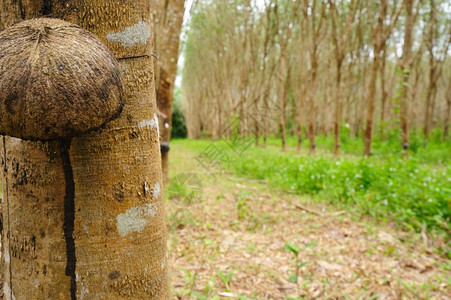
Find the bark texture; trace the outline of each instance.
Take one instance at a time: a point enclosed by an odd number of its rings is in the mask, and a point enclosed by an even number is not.
[[[8,137],[2,137],[1,150],[3,202],[3,250],[4,296],[9,299],[168,299],[167,261],[165,215],[162,192],[161,164],[158,143],[159,137],[155,98],[153,65],[151,57],[152,42],[150,1],[114,2],[105,0],[43,1],[14,1],[2,0],[0,4],[1,26],[9,26],[23,19],[45,14],[77,24],[93,33],[105,43],[118,59],[125,92],[125,104],[122,114],[103,129],[68,140],[48,142],[31,142]]]

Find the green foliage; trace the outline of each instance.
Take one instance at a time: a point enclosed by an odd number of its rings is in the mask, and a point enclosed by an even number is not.
[[[174,138],[186,138],[187,136],[187,132],[186,121],[180,107],[180,91],[178,88],[175,92],[174,97],[174,104],[172,116],[172,120],[171,137]]]
[[[300,194],[308,194],[327,201],[356,209],[377,219],[394,221],[403,227],[419,231],[424,227],[430,230],[439,232],[449,238],[449,223],[451,219],[451,164],[439,167],[424,165],[417,159],[411,159],[407,161],[391,154],[385,158],[374,157],[368,158],[333,158],[325,156],[311,157],[289,155],[280,153],[276,150],[251,148],[230,166],[237,172],[248,177],[267,180],[274,187],[290,190]]]

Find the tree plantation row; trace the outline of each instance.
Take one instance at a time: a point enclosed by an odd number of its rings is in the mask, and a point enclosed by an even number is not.
[[[439,130],[440,139],[448,139],[451,108],[451,61],[449,57],[451,33],[450,4],[443,0],[370,1],[366,0],[313,0],[305,1],[267,0],[263,1],[243,0],[211,1],[199,0],[194,3],[185,45],[182,90],[182,110],[186,118],[189,137],[211,136],[216,139],[227,133],[228,124],[235,119],[239,120],[238,131],[246,131],[266,143],[268,135],[277,135],[285,150],[287,136],[297,136],[299,149],[303,139],[308,139],[310,154],[315,153],[316,137],[321,134],[334,136],[334,153],[340,154],[340,132],[347,128],[347,135],[364,139],[364,155],[371,155],[374,136],[384,139],[388,132],[398,132],[399,138],[398,147],[408,156],[411,131],[420,132],[427,141],[432,131]]]

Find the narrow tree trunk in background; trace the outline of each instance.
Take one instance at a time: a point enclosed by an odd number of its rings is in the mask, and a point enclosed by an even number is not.
[[[185,0],[158,0],[156,6],[155,24],[156,30],[155,39],[156,43],[155,48],[159,54],[159,58],[156,67],[156,75],[157,107],[166,117],[160,118],[160,127],[161,141],[169,143],[172,124],[172,115],[174,91],[174,87],[177,70],[177,65],[179,50],[180,36],[184,13],[184,8]],[[168,162],[169,156],[169,152],[162,152],[161,157],[164,180],[169,178]]]
[[[297,123],[297,151],[298,155],[301,151],[302,139],[302,128],[304,109],[304,103],[303,99],[305,98],[305,93],[304,88],[301,88],[301,95],[298,101],[300,102],[296,105]]]
[[[74,0],[69,2],[29,1],[0,1],[0,17],[3,26],[9,26],[25,18],[35,17],[44,14],[76,23],[98,36],[113,52],[119,60],[126,96],[126,103],[122,115],[102,129],[67,141],[41,142],[29,142],[3,136],[1,143],[2,180],[4,221],[3,234],[5,243],[2,265],[4,277],[4,292],[7,299],[169,299],[168,287],[165,214],[162,193],[161,164],[159,151],[153,70],[150,16],[150,1],[123,2]],[[12,14],[17,3],[22,3],[21,14]]]
[[[297,71],[300,73],[297,91],[298,93],[297,98],[295,104],[296,116],[297,128],[296,126],[297,132],[297,153],[299,154],[301,151],[302,141],[303,117],[305,114],[305,108],[306,88],[305,81],[304,83],[305,78],[303,73],[305,58],[303,51],[298,51],[299,59],[299,65],[300,69]]]
[[[376,83],[379,64],[379,59],[378,55],[375,55],[373,61],[369,82],[368,93],[367,97],[368,101],[367,105],[366,124],[364,140],[364,155],[368,157],[371,153],[372,132],[373,126],[373,117],[374,115],[375,101]]]
[[[426,46],[429,53],[429,82],[427,91],[426,104],[424,123],[424,137],[427,141],[429,139],[429,135],[432,128],[432,124],[434,112],[435,100],[437,88],[437,82],[440,76],[441,70],[439,67],[438,60],[435,56],[435,51],[439,50],[441,49],[435,49],[436,47],[435,43],[438,38],[438,24],[437,16],[436,5],[438,5],[434,0],[430,0],[430,21],[428,25],[429,27],[426,38]]]
[[[409,158],[409,134],[408,130],[409,102],[409,80],[411,72],[410,70],[412,63],[412,55],[413,33],[414,21],[413,8],[413,4],[414,0],[406,0],[405,2],[406,14],[405,29],[403,49],[403,53],[401,59],[400,67],[402,74],[402,79],[400,98],[400,117],[402,141],[401,145],[404,151],[405,158]]]
[[[404,3],[401,3],[397,8],[396,12],[393,11],[392,16],[389,17],[390,21],[391,22],[387,23],[388,9],[389,5],[387,0],[381,0],[379,6],[379,11],[376,23],[372,26],[373,50],[373,63],[371,71],[370,79],[367,98],[367,107],[366,124],[364,142],[364,155],[368,157],[371,153],[372,134],[373,126],[373,119],[375,106],[376,86],[377,75],[380,65],[381,56],[381,51],[386,49],[386,42],[390,36],[402,10]],[[367,11],[369,17],[371,17],[370,12]]]
[[[258,111],[258,102],[259,98],[258,98],[254,101],[253,106],[254,118],[254,128],[255,146],[258,147],[260,142],[259,140],[260,134],[260,130],[259,125],[262,123],[260,122],[262,117],[261,114],[262,113]]]
[[[429,138],[429,136],[432,125],[433,112],[433,108],[435,100],[437,84],[436,86],[436,77],[437,79],[436,72],[436,66],[434,62],[434,58],[432,57],[430,58],[431,62],[429,66],[430,67],[429,74],[429,83],[427,93],[426,102],[426,106],[424,124],[424,137],[427,141]]]
[[[309,151],[310,155],[314,155],[316,146],[315,141],[315,123],[316,119],[315,108],[315,103],[314,98],[315,100],[316,82],[316,68],[312,70],[310,83],[311,89],[309,92],[308,101],[308,132],[310,144],[309,147]]]
[[[263,127],[263,142],[262,147],[265,148],[266,148],[267,144],[267,139],[269,128],[269,105],[268,96],[266,93],[264,96],[264,108],[263,108],[265,112],[264,114]]]
[[[342,103],[341,99],[342,95],[341,86],[341,78],[342,64],[342,60],[337,60],[337,65],[335,87],[336,91],[335,100],[335,104],[334,127],[334,154],[335,156],[339,156],[340,152],[340,126],[342,115]]]
[[[446,113],[444,123],[443,134],[442,139],[445,140],[448,138],[449,134],[449,129],[451,121],[450,116],[451,118],[451,93],[448,92],[447,96],[446,97]]]
[[[344,33],[344,36],[339,36],[338,29],[339,28],[337,20],[338,12],[336,8],[335,1],[329,0],[330,11],[332,22],[332,40],[334,44],[336,67],[335,90],[335,111],[333,124],[334,138],[334,155],[337,156],[340,154],[340,126],[342,118],[343,97],[342,84],[342,70],[343,62],[347,52],[349,36],[352,25],[354,22],[357,9],[356,9],[360,2],[359,0],[355,1],[351,0],[349,4],[349,11],[347,12],[346,25]],[[352,63],[349,63],[349,68],[351,67]]]
[[[386,68],[386,47],[384,47],[382,56],[381,61],[380,75],[381,89],[381,102],[380,123],[380,136],[381,140],[384,140],[385,126],[385,122],[386,102],[388,97],[388,93],[387,91],[385,74]]]
[[[320,35],[322,27],[325,22],[323,22],[327,3],[322,1],[318,3],[320,10],[319,15],[321,16],[318,21],[316,18],[317,1],[311,3],[308,1],[303,1],[303,22],[301,22],[301,31],[307,39],[307,45],[309,48],[309,69],[308,71],[310,76],[307,81],[309,85],[307,98],[308,104],[307,130],[310,143],[309,150],[310,155],[314,155],[316,146],[315,142],[316,126],[315,98],[317,95],[317,84],[318,58],[320,49],[319,45],[321,41]]]
[[[286,73],[287,75],[286,66],[286,47],[281,47],[279,71],[278,77],[279,77],[278,93],[279,111],[279,124],[281,137],[282,147],[282,151],[286,151],[286,115],[285,117],[286,109]]]
[[[311,76],[310,81],[310,85],[308,99],[308,132],[310,144],[309,147],[309,151],[310,155],[314,155],[316,146],[315,141],[315,122],[316,118],[315,111],[315,102],[316,80],[317,65],[316,60],[311,64],[313,65],[310,76]]]

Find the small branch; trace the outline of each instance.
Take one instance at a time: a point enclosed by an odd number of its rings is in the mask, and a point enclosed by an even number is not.
[[[317,212],[313,210],[299,204],[295,204],[295,207],[299,209],[307,212],[317,216],[323,217],[323,214]]]

